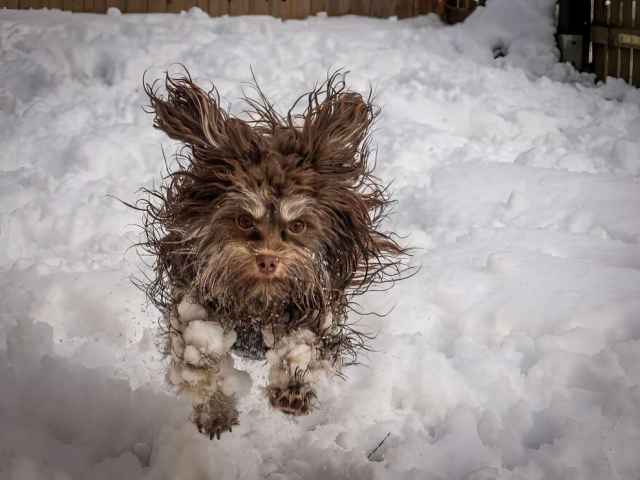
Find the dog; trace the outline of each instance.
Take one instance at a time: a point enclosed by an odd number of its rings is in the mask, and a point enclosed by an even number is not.
[[[158,189],[143,189],[145,196],[132,206],[142,212],[144,241],[138,245],[154,259],[152,276],[139,284],[153,304],[162,312],[167,336],[166,351],[170,358],[168,381],[191,396],[193,403],[192,419],[200,432],[215,439],[238,423],[237,397],[246,386],[245,377],[233,367],[233,353],[267,362],[269,371],[265,394],[273,408],[290,415],[306,415],[314,408],[317,383],[322,379],[342,374],[343,367],[355,363],[359,351],[366,349],[369,336],[357,330],[346,318],[360,294],[404,277],[407,250],[398,243],[395,235],[380,229],[391,202],[386,188],[373,174],[370,159],[370,129],[380,110],[374,106],[371,90],[366,97],[347,88],[346,74],[338,71],[298,99],[285,115],[279,114],[255,82],[255,95],[243,97],[248,106],[244,120],[222,109],[216,88],[206,91],[195,84],[187,70],[182,74],[143,84],[150,103],[147,111],[154,115],[153,126],[184,145]]]

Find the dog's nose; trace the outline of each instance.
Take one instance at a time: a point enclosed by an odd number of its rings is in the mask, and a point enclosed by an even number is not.
[[[258,269],[262,274],[269,275],[273,274],[276,270],[279,262],[279,258],[275,256],[271,255],[256,255],[256,261]]]

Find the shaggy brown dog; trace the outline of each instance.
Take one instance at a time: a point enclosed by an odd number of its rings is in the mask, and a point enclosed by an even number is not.
[[[340,373],[342,367],[355,361],[358,350],[365,348],[368,337],[355,330],[345,319],[355,297],[378,285],[403,277],[405,252],[390,234],[379,230],[389,199],[368,165],[370,127],[377,113],[370,99],[346,88],[343,74],[333,74],[321,85],[301,97],[285,116],[278,113],[256,85],[257,99],[244,97],[249,107],[248,120],[237,118],[222,110],[216,89],[204,92],[187,75],[165,78],[166,96],[159,96],[157,82],[144,84],[156,128],[184,144],[176,166],[158,190],[144,190],[148,195],[134,207],[144,212],[145,250],[154,257],[154,277],[142,285],[150,300],[164,313],[168,334],[168,352],[171,357],[169,381],[192,394],[194,405],[193,419],[199,430],[213,438],[239,422],[235,402],[240,387],[229,351],[269,361],[269,382],[265,390],[272,407],[293,415],[309,413],[315,396],[314,385],[323,376]],[[293,113],[303,103],[302,113]]]

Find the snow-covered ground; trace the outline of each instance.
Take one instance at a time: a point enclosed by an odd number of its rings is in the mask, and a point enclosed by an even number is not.
[[[208,18],[196,9],[185,15],[98,16],[46,11],[0,11],[0,478],[16,480],[56,479],[467,479],[639,479],[640,468],[640,95],[616,81],[597,87],[558,60],[553,41],[552,0],[492,0],[462,25],[446,28],[433,15],[404,21],[321,17],[283,23],[270,17]],[[293,419],[269,411],[257,381],[241,403],[241,426],[219,441],[208,441],[188,421],[189,406],[165,387],[163,361],[156,348],[156,313],[128,280],[142,265],[130,246],[137,238],[137,216],[108,195],[134,201],[137,188],[157,182],[163,169],[161,146],[170,152],[176,147],[152,128],[140,82],[145,69],[152,78],[176,63],[186,64],[200,83],[215,82],[233,111],[243,110],[238,99],[252,67],[263,89],[282,109],[334,67],[347,67],[352,89],[375,88],[383,113],[376,131],[379,176],[392,181],[397,205],[390,226],[406,236],[421,272],[389,293],[369,294],[362,309],[393,310],[386,318],[364,317],[362,323],[379,334],[364,366],[349,369],[347,382],[337,381],[320,394],[320,408],[307,418]],[[366,456],[389,433],[389,437],[370,460]],[[261,366],[240,364],[260,378]],[[493,47],[509,53],[494,60]]]

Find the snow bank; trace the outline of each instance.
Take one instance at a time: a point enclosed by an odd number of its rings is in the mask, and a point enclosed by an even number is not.
[[[397,20],[321,17],[283,23],[269,17],[208,18],[196,9],[181,15],[82,15],[51,11],[0,11],[0,336],[0,477],[15,480],[87,478],[364,479],[628,479],[640,477],[640,404],[640,249],[640,112],[637,92],[615,81],[596,88],[566,65],[559,65],[553,39],[552,0],[492,0],[461,25],[446,27],[434,16]],[[378,149],[377,175],[391,181],[398,204],[388,226],[408,236],[421,272],[388,293],[368,295],[362,310],[391,311],[386,318],[353,318],[378,335],[364,367],[349,369],[347,382],[334,382],[320,392],[320,407],[310,416],[293,420],[269,411],[261,388],[267,374],[265,366],[236,359],[234,367],[249,370],[255,382],[240,402],[243,423],[221,442],[206,441],[187,420],[189,405],[165,390],[165,361],[157,351],[156,314],[128,279],[146,267],[128,247],[138,239],[137,216],[112,198],[135,200],[138,187],[151,185],[162,173],[161,145],[170,154],[176,146],[152,129],[140,83],[145,70],[151,79],[178,63],[186,64],[200,83],[215,82],[234,113],[243,110],[239,98],[253,68],[263,89],[282,109],[334,67],[347,67],[354,89],[375,88],[383,113],[374,136]],[[197,348],[216,349],[226,341],[217,331],[202,329],[202,311],[185,304],[182,312],[194,321]],[[389,437],[370,460],[367,455],[389,432]],[[249,389],[247,381],[228,388]]]

